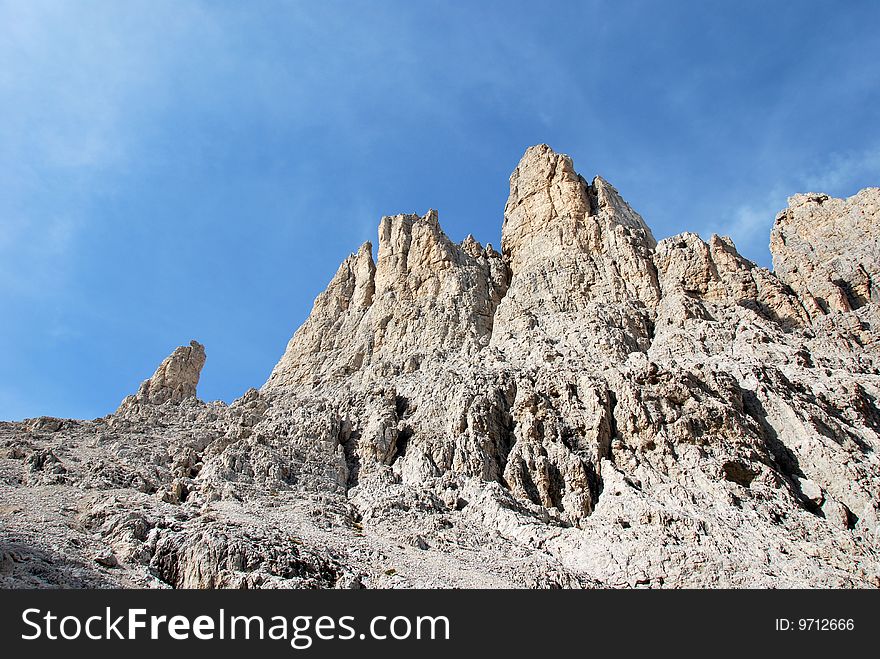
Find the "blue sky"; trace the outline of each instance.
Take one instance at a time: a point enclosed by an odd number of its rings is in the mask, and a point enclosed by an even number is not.
[[[374,234],[381,215],[438,208],[445,231],[456,241],[470,233],[497,246],[510,173],[527,145],[543,142],[571,155],[583,176],[604,175],[646,219],[659,239],[685,230],[732,235],[743,254],[769,267],[768,234],[775,214],[794,192],[818,190],[845,197],[880,180],[880,2],[428,2],[269,2],[0,0],[0,420],[47,414],[89,418],[110,413],[174,347],[195,338],[206,344],[208,359],[199,389],[202,398],[232,400],[251,386],[260,386],[341,260]]]

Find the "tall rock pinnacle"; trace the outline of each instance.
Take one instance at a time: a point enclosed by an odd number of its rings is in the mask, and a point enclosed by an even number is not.
[[[507,295],[499,306],[493,342],[511,354],[519,352],[524,358],[546,350],[548,343],[558,346],[555,351],[575,354],[594,362],[621,361],[629,352],[646,349],[650,331],[650,313],[659,301],[660,291],[650,250],[657,244],[649,228],[609,183],[598,177],[590,185],[575,171],[570,157],[556,153],[545,144],[529,148],[512,174],[502,233],[502,250],[513,274]]]
[[[158,405],[168,402],[177,403],[190,398],[195,398],[201,372],[206,360],[205,350],[203,345],[194,340],[189,345],[176,348],[158,367],[153,375],[141,384],[136,394],[127,398],[121,405],[120,409],[139,404]]]

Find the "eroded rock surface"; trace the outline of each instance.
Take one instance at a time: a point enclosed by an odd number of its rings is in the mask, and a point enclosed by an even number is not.
[[[230,404],[200,402],[195,391],[206,354],[199,343],[177,349],[116,413],[90,422],[48,418],[0,424],[0,504],[2,512],[1,586],[131,585],[157,587],[786,587],[880,587],[880,350],[878,340],[878,188],[866,189],[847,200],[797,194],[777,218],[771,237],[774,273],[743,258],[729,238],[686,233],[656,241],[646,223],[606,180],[581,178],[569,157],[541,145],[528,149],[512,175],[499,252],[468,237],[457,245],[442,232],[437,212],[382,218],[376,260],[369,242],[345,260],[265,383]]]
[[[160,405],[167,402],[178,403],[187,399],[196,397],[196,391],[202,369],[206,360],[205,347],[194,340],[189,345],[179,347],[161,363],[153,375],[142,383],[136,394],[125,399],[120,409],[132,408],[141,405]]]
[[[880,189],[869,188],[848,199],[834,199],[825,194],[812,193],[795,195],[790,198],[788,207],[777,216],[771,235],[774,269],[779,278],[796,292],[814,318],[833,311],[848,312],[871,305],[875,313],[880,301],[880,237],[876,228],[880,219]]]

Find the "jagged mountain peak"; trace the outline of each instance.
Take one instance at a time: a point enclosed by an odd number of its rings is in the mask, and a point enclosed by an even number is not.
[[[198,344],[177,349],[113,416],[92,423],[41,418],[0,427],[17,473],[9,490],[39,507],[48,485],[76,498],[92,488],[116,488],[121,504],[82,501],[85,543],[103,542],[119,556],[129,583],[143,564],[167,584],[189,586],[371,585],[686,586],[880,586],[880,329],[877,293],[879,188],[870,188],[844,201],[817,194],[796,195],[777,219],[771,237],[774,273],[742,257],[729,238],[685,232],[656,242],[647,224],[604,179],[579,176],[570,158],[540,144],[528,149],[511,176],[500,253],[468,236],[457,245],[441,229],[437,212],[381,218],[376,260],[369,242],[345,259],[260,391],[251,390],[229,406],[194,398],[204,352]],[[295,527],[307,546],[293,545],[277,530]],[[72,527],[61,519],[50,531],[64,535]]]

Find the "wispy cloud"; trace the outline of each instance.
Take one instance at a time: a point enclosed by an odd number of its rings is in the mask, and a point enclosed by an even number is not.
[[[706,223],[700,232],[705,239],[712,234],[724,235],[732,238],[737,247],[738,251],[766,267],[770,267],[769,234],[776,214],[784,207],[786,195],[781,186],[776,186],[759,197],[752,197],[747,201],[720,214],[718,218]]]
[[[832,154],[825,165],[806,175],[802,178],[804,191],[816,191],[827,192],[833,195],[851,195],[858,191],[854,188],[866,185],[880,185],[880,144],[872,148],[857,152],[839,153]]]
[[[766,244],[773,218],[793,192],[815,190],[841,196],[879,182],[876,134],[876,9],[832,10],[816,0],[799,12],[761,5],[698,8],[670,3],[558,2],[547,12],[524,0],[471,3],[408,2],[404,0],[234,3],[208,0],[0,0],[0,310],[0,379],[16,383],[19,399],[0,398],[12,417],[30,401],[45,401],[52,382],[76,383],[58,386],[59,401],[86,389],[96,410],[118,401],[119,355],[146,360],[131,372],[150,371],[159,346],[191,331],[211,332],[211,370],[203,391],[229,400],[263,374],[341,258],[375,233],[380,215],[437,208],[449,237],[497,241],[508,175],[526,146],[542,141],[570,154],[585,177],[599,173],[613,181],[661,236],[697,228],[732,236],[743,253],[769,266]],[[807,39],[819,8],[823,13],[823,44]],[[34,372],[28,393],[21,374]]]
[[[170,15],[172,7],[158,2],[145,13],[146,6],[133,3],[60,2],[36,0],[29,2],[0,2],[0,22],[3,32],[0,47],[0,162],[4,175],[0,181],[0,293],[40,297],[63,290],[66,270],[82,229],[90,224],[90,206],[94,198],[112,185],[112,174],[126,169],[128,159],[138,154],[145,117],[162,106],[165,79],[175,63],[168,38],[183,26],[196,24],[195,8],[180,7]]]
[[[863,150],[830,154],[827,158],[804,167],[799,171],[786,172],[771,186],[750,196],[747,200],[720,213],[718,217],[705,223],[700,233],[705,237],[713,233],[731,237],[741,253],[748,255],[761,265],[770,267],[769,236],[776,215],[787,206],[787,197],[804,192],[821,192],[836,196],[849,196],[870,185],[880,185],[880,146]]]

